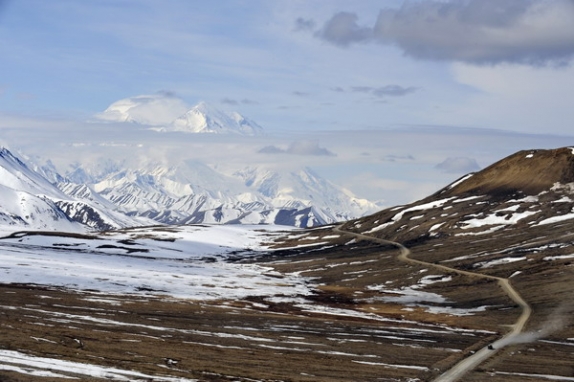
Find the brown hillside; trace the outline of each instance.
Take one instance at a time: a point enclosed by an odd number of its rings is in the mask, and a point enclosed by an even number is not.
[[[536,195],[543,191],[548,190],[557,182],[564,184],[574,182],[574,148],[560,148],[551,150],[528,150],[520,151],[497,162],[475,174],[468,179],[450,188],[446,188],[440,192],[441,196],[470,194],[477,195],[487,194],[492,195],[507,195],[519,192],[529,195]]]

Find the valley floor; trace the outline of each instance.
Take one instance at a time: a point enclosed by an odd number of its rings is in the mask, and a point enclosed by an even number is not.
[[[271,303],[254,298],[241,301],[196,302],[166,299],[85,294],[51,289],[38,289],[14,285],[0,288],[1,324],[0,376],[2,381],[19,381],[41,376],[43,380],[55,380],[66,377],[124,380],[228,380],[243,381],[296,380],[305,381],[378,380],[382,378],[414,378],[431,374],[434,363],[444,362],[445,355],[456,359],[473,346],[487,343],[494,336],[491,332],[387,316],[361,313],[349,308],[318,304],[298,305],[288,302]]]
[[[16,234],[0,241],[0,253],[13,259],[0,269],[12,281],[0,285],[0,381],[58,381],[73,378],[84,380],[198,381],[430,381],[462,359],[500,338],[520,316],[521,310],[493,280],[472,277],[402,260],[396,247],[358,238],[330,227],[312,230],[284,232],[281,241],[274,243],[277,233],[258,231],[257,240],[265,239],[266,245],[238,251],[239,244],[231,239],[257,230],[209,236],[206,226],[127,231],[94,237]],[[567,310],[556,311],[556,329],[506,347],[465,377],[464,381],[527,381],[572,380],[574,357],[574,329],[564,320]],[[537,290],[541,284],[534,271],[515,280],[516,287],[533,305],[535,313],[528,324],[533,334],[546,320],[557,304],[547,293],[552,290],[557,299],[568,295],[562,288],[572,280],[571,266],[544,280],[545,291]],[[33,279],[42,269],[56,281],[60,275],[67,285],[41,285]],[[413,257],[433,254],[433,241],[414,244]],[[184,248],[201,237],[206,252],[191,253]],[[444,241],[441,255],[460,250],[459,243]],[[105,264],[112,264],[108,280],[100,272]],[[92,288],[72,288],[81,281]],[[50,257],[59,259],[57,266],[46,261]],[[124,270],[123,286],[117,285]],[[67,271],[58,276],[58,267]]]

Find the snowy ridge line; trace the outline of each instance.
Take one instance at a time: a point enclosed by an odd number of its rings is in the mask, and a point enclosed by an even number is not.
[[[215,169],[195,161],[185,161],[173,167],[154,166],[133,170],[121,170],[107,174],[103,179],[93,179],[92,187],[101,196],[131,215],[147,217],[166,224],[209,223],[276,224],[309,227],[335,222],[363,215],[378,208],[372,203],[348,195],[307,168],[296,171],[274,171],[263,168],[248,168],[240,170],[230,171]],[[61,184],[62,189],[71,189],[65,184]]]
[[[67,194],[58,188],[38,172],[34,170],[4,148],[0,148],[0,198],[2,202],[0,206],[0,231],[13,231],[18,229],[37,230],[48,230],[74,232],[84,232],[91,229],[109,229],[145,223],[145,219],[132,218],[99,200],[87,198],[81,201]]]

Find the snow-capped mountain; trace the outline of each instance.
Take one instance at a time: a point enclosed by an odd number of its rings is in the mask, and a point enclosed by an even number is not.
[[[201,102],[173,121],[166,129],[170,130],[194,133],[212,133],[221,134],[232,133],[246,135],[257,135],[262,133],[263,129],[259,125],[236,112],[227,114],[204,102]]]
[[[54,203],[50,198],[62,198],[66,195],[56,188],[40,175],[30,169],[7,149],[3,148],[0,151],[0,225],[17,226],[38,229],[55,229],[65,231],[76,231],[80,230],[79,224],[72,222]]]
[[[193,160],[182,160],[179,164],[172,166],[149,164],[140,168],[132,169],[106,159],[101,163],[91,162],[85,166],[75,163],[63,177],[51,162],[40,165],[31,159],[29,167],[6,150],[2,150],[2,157],[4,161],[0,166],[0,186],[3,186],[4,204],[0,203],[5,223],[23,225],[30,228],[49,229],[52,221],[61,219],[74,227],[57,228],[62,230],[87,229],[105,230],[123,227],[162,223],[169,224],[209,223],[226,224],[276,224],[300,227],[309,227],[341,221],[365,215],[378,209],[374,203],[358,199],[322,178],[307,168],[291,171],[259,167],[251,167],[236,171],[224,171]],[[45,211],[48,217],[40,219],[39,212],[32,214],[26,212],[33,205],[34,211]],[[19,209],[11,201],[22,200],[23,209]],[[12,192],[26,193],[26,197]]]
[[[80,200],[72,198],[54,185],[42,175],[28,166],[6,149],[2,148],[0,152],[0,225],[7,225],[13,228],[67,231],[84,231],[91,228],[100,230],[138,225],[142,223],[116,210],[115,206],[95,198],[84,198]],[[51,173],[49,165],[46,171],[54,175],[54,179],[64,179],[55,173]]]
[[[70,220],[67,215],[56,206],[50,199],[25,192],[16,190],[10,187],[0,185],[0,197],[2,201],[0,205],[0,226],[8,226],[11,228],[22,227],[18,229],[35,229],[65,231],[71,232],[81,231],[81,227]]]
[[[169,131],[175,131],[191,133],[202,133],[256,135],[263,133],[263,128],[253,121],[236,112],[227,113],[205,102],[201,102],[191,108],[185,107],[185,102],[179,98],[169,94],[157,94],[153,95],[141,95],[120,100],[113,103],[103,112],[96,115],[96,119],[109,122],[130,122],[148,126],[152,126],[152,130],[164,132]]]
[[[356,199],[307,169],[281,172],[255,167],[227,174],[197,161],[188,161],[172,167],[154,165],[134,170],[113,171],[89,184],[91,190],[131,216],[145,217],[165,224],[216,223],[276,224],[306,227],[330,223],[364,215],[377,209],[376,205],[365,200]],[[58,185],[62,190],[77,198],[84,198],[86,190],[80,186],[83,179],[90,178],[86,171],[76,168],[73,173],[67,174],[69,181]],[[79,175],[79,179],[75,179],[74,175]]]
[[[8,150],[3,147],[0,151],[0,225],[24,227],[31,229],[43,229],[67,231],[81,231],[80,225],[74,222],[57,207],[53,200],[66,198],[65,194],[55,187],[39,174],[30,169],[19,159]]]
[[[178,117],[186,112],[188,108],[184,101],[172,95],[160,93],[151,95],[140,95],[119,100],[113,103],[102,112],[95,115],[96,119],[111,122],[130,122],[139,124],[156,126],[168,124]]]
[[[242,179],[245,185],[255,189],[264,196],[271,199],[274,207],[303,209],[314,206],[315,214],[319,214],[319,220],[330,222],[346,220],[351,216],[361,216],[370,211],[378,209],[375,204],[364,199],[357,198],[349,192],[342,190],[318,175],[309,168],[305,168],[295,171],[287,171],[282,173],[259,167],[250,167],[232,174]]]
[[[62,191],[68,195],[66,200],[57,200],[55,203],[69,218],[90,228],[98,230],[106,230],[118,228],[138,226],[144,224],[153,224],[153,221],[145,219],[129,217],[125,212],[93,190],[90,186],[83,184],[76,185],[68,182],[63,182],[61,187]],[[76,197],[70,198],[71,194]]]

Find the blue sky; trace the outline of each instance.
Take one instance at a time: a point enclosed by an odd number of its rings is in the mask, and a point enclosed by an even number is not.
[[[342,182],[345,175],[338,169],[354,164],[366,169],[361,180],[373,175],[373,188],[365,191],[371,197],[384,190],[379,180],[398,181],[398,170],[392,171],[384,159],[386,173],[369,169],[381,162],[381,158],[414,158],[431,169],[449,157],[464,156],[483,166],[500,156],[510,154],[520,143],[543,146],[572,144],[574,112],[574,67],[574,2],[570,0],[452,0],[388,1],[230,0],[213,2],[200,0],[110,0],[88,1],[66,0],[0,0],[0,125],[5,143],[33,148],[34,138],[22,128],[41,128],[45,137],[55,136],[82,139],[107,139],[101,134],[119,132],[84,123],[117,100],[144,94],[173,94],[191,105],[203,100],[228,110],[238,110],[284,140],[265,143],[284,146],[298,139],[311,139],[337,155],[331,158],[301,158]],[[361,132],[361,137],[381,139],[381,132],[392,130],[393,146],[385,146],[385,152],[370,152],[378,161],[365,163],[345,155],[344,145],[334,141],[329,131]],[[469,128],[480,130],[482,148],[463,143],[457,151],[438,142],[467,142]],[[433,138],[422,141],[419,126],[434,129]],[[437,187],[446,178],[438,178],[425,188]],[[400,181],[405,189],[416,174]],[[507,145],[501,144],[501,129],[518,135],[502,134]],[[29,145],[22,143],[22,134],[28,134]],[[523,134],[536,134],[522,141]],[[393,190],[402,190],[396,182]]]
[[[300,17],[330,17],[338,8],[334,2],[320,12],[307,2],[229,1],[216,3],[200,1],[108,1],[88,2],[66,1],[7,1],[0,28],[4,56],[2,72],[12,74],[2,80],[4,110],[21,112],[96,113],[118,99],[161,91],[174,92],[191,103],[203,100],[241,106],[242,111],[270,129],[279,128],[290,129],[293,124],[303,128],[355,127],[359,124],[379,126],[378,119],[389,113],[382,110],[384,99],[373,99],[365,94],[346,95],[334,90],[343,88],[392,85],[399,81],[411,82],[411,73],[393,62],[399,54],[373,54],[361,46],[355,51],[342,49],[313,37],[309,31],[296,31],[296,19]],[[368,120],[357,122],[356,113],[370,115]],[[364,13],[376,13],[377,8],[370,7]],[[390,63],[382,72],[381,64]]]
[[[434,124],[534,132],[570,133],[569,120],[574,112],[566,100],[574,96],[574,72],[570,63],[574,49],[574,6],[571,0],[532,1],[514,0],[454,1],[450,2],[420,1],[362,1],[355,5],[346,1],[240,0],[219,2],[159,0],[78,1],[70,0],[4,0],[0,15],[0,51],[2,55],[0,85],[1,111],[26,114],[92,115],[118,99],[161,91],[173,92],[191,104],[203,100],[237,108],[269,129],[330,129],[385,128],[401,125]],[[440,15],[439,5],[451,13],[434,21],[443,27],[431,29],[413,14]],[[389,20],[386,33],[377,30],[384,17]],[[476,45],[483,54],[464,51],[467,45]],[[496,42],[508,38],[507,44]]]

